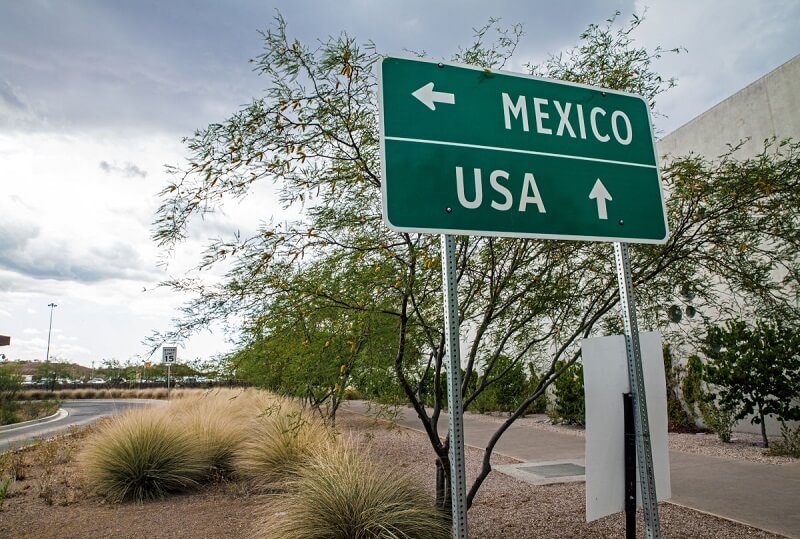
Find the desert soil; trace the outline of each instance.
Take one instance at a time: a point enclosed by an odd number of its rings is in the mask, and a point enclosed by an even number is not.
[[[250,538],[261,517],[270,513],[270,496],[249,494],[245,487],[236,483],[219,483],[197,492],[141,504],[109,504],[87,492],[76,458],[85,437],[92,435],[90,428],[19,452],[16,458],[22,477],[14,484],[0,511],[0,537],[9,539],[88,538]],[[495,472],[485,482],[469,514],[470,537],[490,539],[561,538],[618,538],[624,536],[623,515],[615,515],[588,524],[584,522],[584,485],[580,483],[543,486],[534,486]],[[432,494],[434,489],[432,453],[424,436],[416,431],[388,428],[386,423],[344,412],[339,415],[337,426],[343,436],[352,436],[368,448],[373,457],[388,466],[398,466]],[[780,536],[669,504],[660,504],[660,514],[664,538],[776,538]],[[478,450],[467,448],[468,480],[477,473],[482,455]],[[513,463],[509,458],[497,457],[494,464]]]

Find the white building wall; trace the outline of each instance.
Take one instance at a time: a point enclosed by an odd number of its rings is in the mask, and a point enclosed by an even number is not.
[[[662,162],[672,157],[698,155],[713,160],[729,151],[729,146],[744,140],[749,139],[734,155],[738,160],[755,156],[763,150],[765,139],[776,137],[780,139],[789,138],[800,140],[800,54],[774,70],[664,137],[657,144],[657,150]],[[760,426],[751,424],[749,418],[737,423],[735,431],[760,433]],[[767,418],[767,431],[769,435],[780,435],[780,426],[775,420]]]
[[[800,139],[800,54],[766,75],[664,137],[657,144],[658,152],[662,159],[668,156],[701,155],[711,160],[727,152],[729,144],[734,144],[741,140],[751,138],[735,155],[739,158],[753,157],[763,149],[763,141],[771,137]]]

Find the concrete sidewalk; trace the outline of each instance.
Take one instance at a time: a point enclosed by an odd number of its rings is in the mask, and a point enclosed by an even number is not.
[[[670,451],[670,464],[672,497],[671,502],[793,538],[800,539],[800,463],[779,465],[748,462]],[[584,458],[584,437],[513,425],[497,443],[495,452],[526,462],[536,462]],[[468,415],[464,417],[465,441],[471,446],[483,449],[498,425]],[[411,408],[404,407],[399,410],[397,424],[421,431],[421,422]],[[350,400],[342,408],[357,413],[368,414],[369,403]],[[446,433],[447,417],[444,413],[439,423],[440,433]]]

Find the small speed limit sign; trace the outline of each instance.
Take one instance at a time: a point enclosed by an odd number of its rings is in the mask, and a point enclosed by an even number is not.
[[[177,347],[162,347],[162,357],[163,363],[173,363],[176,361],[177,353]]]

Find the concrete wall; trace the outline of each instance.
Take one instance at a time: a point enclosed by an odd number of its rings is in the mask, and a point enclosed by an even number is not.
[[[728,144],[735,144],[744,139],[750,138],[734,155],[739,159],[753,157],[762,150],[764,140],[771,137],[800,139],[800,54],[784,64],[664,137],[657,144],[657,150],[662,161],[670,156],[700,155],[712,160],[728,151]],[[738,423],[733,429],[742,432],[760,433],[760,426],[751,424],[749,418]],[[780,434],[780,426],[774,419],[766,418],[767,431],[769,435],[776,436]]]
[[[772,137],[800,139],[800,54],[784,64],[664,137],[657,144],[658,153],[663,158],[669,155],[680,156],[692,153],[702,155],[711,160],[727,152],[728,145],[750,137],[750,141],[735,154],[739,159],[755,156],[763,147],[763,140]]]

